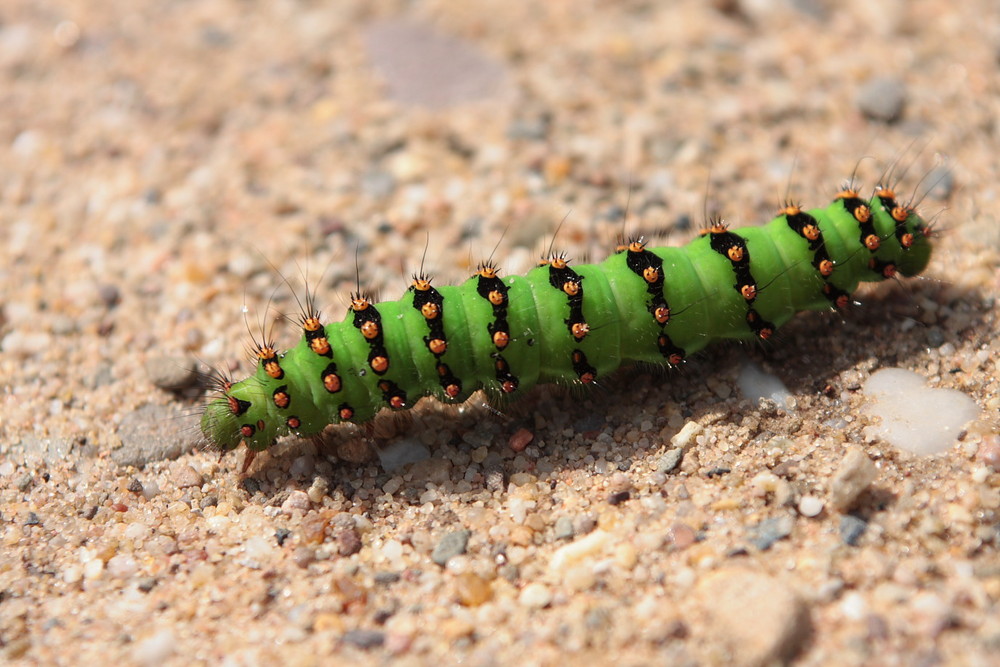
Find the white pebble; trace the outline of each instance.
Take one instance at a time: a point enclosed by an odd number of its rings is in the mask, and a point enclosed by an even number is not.
[[[176,639],[170,630],[165,629],[137,643],[133,649],[132,656],[137,663],[150,666],[160,665],[174,655],[177,645]]]
[[[138,565],[136,561],[132,556],[125,554],[118,554],[109,559],[107,566],[107,570],[109,575],[114,578],[121,579],[126,579],[135,575],[138,570]]]
[[[815,496],[809,495],[805,495],[800,498],[798,505],[798,510],[801,515],[808,517],[816,517],[822,512],[824,505],[823,500]]]
[[[525,587],[521,592],[519,596],[519,601],[522,605],[530,608],[539,609],[546,607],[552,602],[552,593],[545,585],[538,583],[532,583]]]
[[[691,447],[694,442],[696,437],[704,432],[704,428],[698,422],[692,421],[688,421],[676,435],[671,438],[671,444],[675,447],[679,447],[686,450]]]
[[[957,390],[927,388],[923,377],[910,371],[897,368],[886,368],[875,372],[864,384],[862,391],[872,399],[867,411],[881,419],[879,424],[869,427],[866,431],[902,449],[918,455],[927,455],[944,452],[951,448],[965,424],[979,416],[979,408],[971,398]]]

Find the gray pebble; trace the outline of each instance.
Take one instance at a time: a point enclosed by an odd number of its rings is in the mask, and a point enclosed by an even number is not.
[[[785,515],[783,516],[769,518],[764,520],[750,528],[748,538],[752,544],[762,551],[768,550],[778,541],[790,535],[794,526],[794,521],[791,516]]]
[[[657,465],[657,472],[664,473],[669,473],[676,469],[679,465],[683,457],[683,449],[678,447],[667,451],[660,459]]]
[[[385,636],[383,632],[372,630],[362,629],[348,630],[343,636],[343,641],[363,649],[371,649],[380,647],[384,644]]]
[[[99,286],[98,291],[99,297],[107,308],[112,308],[118,305],[121,298],[121,294],[119,289],[116,285],[109,284]]]
[[[376,200],[384,200],[392,194],[396,186],[396,181],[392,174],[387,171],[381,170],[372,170],[367,172],[362,176],[361,183],[362,192],[367,196]]]
[[[19,460],[28,465],[35,465],[42,462],[52,464],[65,461],[69,454],[73,444],[67,440],[40,437],[29,435],[11,447],[12,458]]]
[[[575,535],[573,521],[569,516],[563,515],[556,520],[554,527],[554,535],[556,539],[570,539]]]
[[[468,542],[472,532],[464,529],[451,532],[447,534],[438,542],[433,551],[431,557],[433,562],[443,567],[452,557],[465,553]]]
[[[530,140],[532,141],[543,140],[548,136],[551,128],[551,114],[543,113],[530,118],[522,118],[513,120],[507,127],[506,132],[507,138],[513,140]]]
[[[900,79],[893,77],[873,77],[864,83],[859,90],[856,100],[856,105],[863,114],[872,119],[887,122],[893,122],[901,116],[904,107],[906,95],[905,85]]]
[[[846,514],[841,517],[839,529],[842,541],[849,546],[856,546],[858,542],[866,530],[867,526],[867,522],[863,519],[853,514]]]
[[[152,384],[167,391],[177,392],[197,385],[199,380],[196,362],[192,359],[184,357],[159,356],[148,359],[145,364],[145,370]]]
[[[192,417],[176,407],[147,404],[126,415],[118,428],[118,436],[121,441],[121,446],[111,451],[110,458],[119,465],[141,467],[149,462],[176,458],[185,452],[193,449],[201,439],[200,432],[195,425]]]

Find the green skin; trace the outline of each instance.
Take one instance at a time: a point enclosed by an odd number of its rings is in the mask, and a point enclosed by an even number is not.
[[[497,377],[494,358],[498,351],[486,326],[494,320],[494,307],[477,290],[478,274],[461,285],[436,288],[443,298],[442,322],[449,348],[440,358],[463,384],[459,396],[446,397],[435,369],[438,361],[425,344],[429,325],[413,304],[415,293],[412,288],[397,301],[377,304],[390,368],[379,378],[368,365],[370,348],[349,314],[343,322],[324,325],[343,388],[334,394],[328,393],[319,378],[331,360],[313,353],[304,337],[297,346],[278,358],[285,377],[276,381],[258,364],[257,374],[234,384],[206,406],[200,426],[209,440],[225,451],[245,442],[252,451],[262,451],[291,431],[303,436],[318,433],[328,424],[341,422],[338,407],[348,403],[354,410],[351,421],[363,424],[388,405],[378,382],[388,378],[406,393],[406,409],[428,394],[448,403],[464,402],[475,390],[484,389],[492,401],[516,399],[539,383],[582,384],[579,369],[573,369],[572,350],[582,351],[598,379],[630,362],[669,364],[656,339],[663,333],[688,356],[716,340],[764,337],[746,322],[749,306],[776,329],[799,311],[830,309],[832,301],[822,292],[826,283],[850,295],[862,281],[880,281],[886,277],[869,266],[872,258],[893,264],[898,273],[909,277],[924,270],[932,253],[925,222],[912,212],[899,227],[878,197],[867,202],[880,246],[874,254],[860,242],[859,224],[842,199],[806,213],[818,220],[827,254],[836,268],[825,281],[813,264],[809,244],[781,214],[765,226],[731,230],[730,236],[745,239],[746,261],[758,294],[749,303],[737,288],[738,274],[731,259],[711,245],[709,233],[680,248],[655,248],[647,251],[662,259],[663,294],[672,315],[663,326],[650,313],[651,298],[646,280],[626,263],[627,251],[618,252],[601,263],[571,267],[583,280],[582,313],[591,330],[583,339],[575,342],[566,325],[571,309],[564,292],[550,284],[550,266],[539,266],[523,276],[506,277],[510,343],[499,352],[517,379],[517,389],[505,394]],[[277,408],[272,396],[281,385],[292,400],[286,409]],[[898,239],[902,230],[912,234],[913,246],[904,249]],[[250,404],[241,414],[234,414],[232,397]],[[300,425],[292,430],[285,422],[294,414]]]

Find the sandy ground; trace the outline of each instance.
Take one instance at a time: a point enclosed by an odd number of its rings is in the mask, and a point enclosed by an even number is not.
[[[1000,651],[1000,469],[997,300],[1000,251],[1000,15],[993,0],[582,2],[164,2],[7,0],[0,8],[0,661],[17,664],[371,664],[557,664],[566,658],[622,664],[995,664]],[[924,277],[866,292],[850,313],[800,315],[770,346],[720,346],[667,374],[629,371],[604,394],[581,400],[552,391],[500,418],[474,402],[462,410],[426,404],[378,453],[346,428],[323,444],[285,440],[240,476],[241,453],[220,457],[197,438],[202,390],[189,387],[193,359],[246,374],[247,327],[291,313],[306,276],[326,311],[338,318],[357,279],[390,299],[401,293],[422,260],[440,284],[459,280],[491,252],[509,274],[529,269],[564,217],[556,245],[576,258],[604,258],[623,224],[664,244],[683,244],[700,228],[706,201],[735,225],[762,224],[785,197],[821,206],[857,165],[858,180],[871,187],[888,164],[902,173],[901,193],[926,192],[919,209],[936,222],[935,255]],[[917,458],[867,435],[861,383],[883,365],[917,370],[935,388],[957,388],[978,402],[982,415],[944,455]],[[795,398],[789,410],[750,405],[735,386],[745,359],[783,379]],[[289,347],[298,335],[287,322],[274,334]],[[421,461],[386,472],[414,451]]]

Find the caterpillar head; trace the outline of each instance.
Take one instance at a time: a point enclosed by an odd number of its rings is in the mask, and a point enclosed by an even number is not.
[[[919,274],[924,271],[930,260],[932,250],[930,240],[932,234],[930,226],[911,209],[901,208],[891,213],[896,222],[896,228],[895,235],[900,245],[901,251],[896,261],[898,272],[902,275],[908,277]]]

